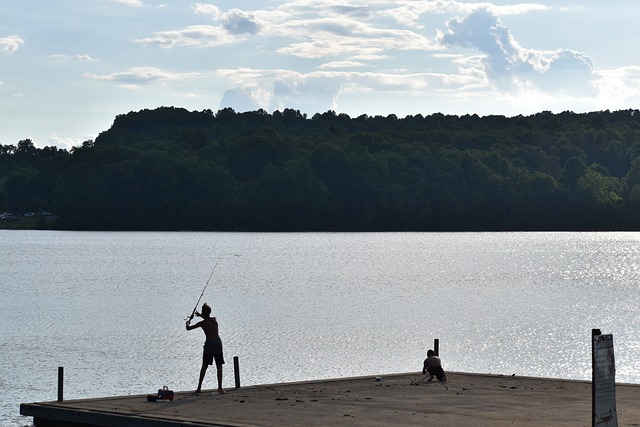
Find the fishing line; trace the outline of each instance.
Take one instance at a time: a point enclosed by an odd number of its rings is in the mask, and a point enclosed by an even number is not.
[[[190,321],[192,320],[194,316],[198,306],[210,281],[217,266],[221,258],[221,254],[220,254],[216,261],[216,262],[207,281],[197,302],[190,316],[189,316],[184,320],[188,320]]]

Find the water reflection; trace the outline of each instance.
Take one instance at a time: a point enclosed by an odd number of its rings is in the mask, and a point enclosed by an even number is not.
[[[24,425],[16,414],[19,402],[55,400],[57,366],[65,366],[65,394],[70,398],[151,392],[166,384],[175,390],[194,389],[197,383],[202,337],[184,332],[183,319],[190,313],[218,257],[221,261],[202,300],[210,303],[219,321],[228,363],[234,354],[240,357],[242,384],[251,384],[414,371],[419,371],[426,348],[438,337],[446,370],[590,379],[590,332],[593,327],[615,335],[618,381],[640,383],[640,348],[637,292],[640,233],[378,233],[370,234],[130,233],[0,232],[0,318],[1,384],[12,391],[12,402],[3,406],[0,425]],[[225,367],[225,384],[234,384],[231,363]],[[205,379],[205,387],[215,386],[213,374]]]

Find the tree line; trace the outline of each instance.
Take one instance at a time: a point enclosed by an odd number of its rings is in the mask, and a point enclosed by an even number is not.
[[[638,110],[548,113],[512,117],[467,115],[361,116],[354,118],[331,111],[309,117],[296,110],[237,112],[231,109],[190,111],[172,106],[117,115],[111,128],[70,151],[53,147],[37,148],[28,138],[13,145],[0,145],[0,212],[52,211],[57,217],[56,227],[63,229],[106,230],[325,231],[486,231],[521,230],[640,230],[640,114]]]

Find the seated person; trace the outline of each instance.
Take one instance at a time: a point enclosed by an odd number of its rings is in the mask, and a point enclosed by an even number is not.
[[[422,374],[429,373],[430,377],[427,381],[431,381],[434,376],[440,381],[442,382],[446,381],[446,375],[442,367],[440,357],[436,356],[434,350],[428,350],[427,357],[424,361]]]

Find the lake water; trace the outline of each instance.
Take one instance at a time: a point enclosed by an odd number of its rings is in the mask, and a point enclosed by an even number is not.
[[[239,356],[242,385],[419,371],[426,352],[436,338],[440,340],[440,353],[446,370],[575,379],[591,379],[591,329],[614,334],[617,376],[619,382],[640,383],[640,318],[638,304],[640,277],[640,233],[135,233],[28,231],[0,231],[0,387],[5,393],[0,403],[0,426],[31,426],[31,418],[19,416],[19,403],[57,399],[57,367],[65,367],[65,399],[151,393],[165,385],[176,391],[196,389],[204,334],[199,330],[185,332],[184,319],[190,314],[216,264],[202,301],[212,305],[225,347],[224,387],[233,388],[233,356]],[[204,388],[215,388],[215,370],[208,371]]]

